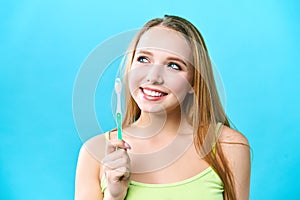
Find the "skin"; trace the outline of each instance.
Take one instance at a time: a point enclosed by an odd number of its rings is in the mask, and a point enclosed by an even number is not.
[[[131,93],[141,110],[141,115],[139,119],[129,127],[124,129],[123,136],[124,141],[118,141],[116,132],[111,132],[111,140],[106,150],[107,154],[100,163],[95,154],[90,154],[87,149],[97,152],[101,151],[99,144],[106,141],[103,135],[96,136],[87,142],[81,149],[79,155],[76,174],[75,200],[86,199],[122,199],[125,197],[129,179],[146,183],[169,183],[181,181],[196,175],[209,167],[208,163],[199,157],[193,144],[188,148],[180,158],[170,165],[158,170],[147,173],[132,173],[130,169],[132,165],[139,165],[138,161],[133,157],[129,157],[128,153],[151,153],[169,144],[174,138],[179,128],[179,124],[187,131],[192,131],[192,127],[189,126],[181,112],[180,108],[180,104],[186,95],[194,93],[190,84],[193,77],[191,63],[191,51],[187,41],[173,30],[161,27],[156,27],[148,30],[140,39],[129,76],[129,86]],[[240,133],[225,126],[222,129],[219,140],[222,144],[223,153],[228,160],[231,169],[233,173],[238,199],[249,199],[250,171],[250,156],[247,139]],[[100,186],[100,179],[105,175],[108,181],[108,188],[105,194],[102,194]],[[142,130],[146,133],[152,133],[154,129],[158,133],[153,135],[145,140],[135,137]],[[160,98],[149,95],[145,95],[144,89],[159,91],[165,95]],[[163,119],[164,121],[163,125],[157,129],[157,122]],[[115,150],[116,146],[123,150]]]
[[[137,46],[137,49],[134,56],[129,77],[129,85],[131,94],[137,103],[142,112],[153,113],[158,113],[162,110],[168,112],[174,112],[174,109],[179,109],[179,103],[183,101],[188,92],[192,92],[191,82],[193,77],[192,66],[190,65],[191,61],[191,50],[189,45],[183,37],[173,30],[161,27],[154,27],[143,34]],[[162,99],[152,98],[144,94],[141,88],[145,88],[151,91],[159,91],[168,94],[168,95],[162,97]]]

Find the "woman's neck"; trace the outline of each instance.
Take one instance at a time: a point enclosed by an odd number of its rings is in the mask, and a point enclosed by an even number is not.
[[[176,109],[171,112],[151,113],[142,111],[140,116],[138,120],[132,126],[137,127],[143,129],[143,132],[142,137],[148,138],[156,136],[172,136],[172,137],[182,130],[186,130],[191,129],[191,125],[189,125],[186,119],[186,116],[181,111],[181,109]]]

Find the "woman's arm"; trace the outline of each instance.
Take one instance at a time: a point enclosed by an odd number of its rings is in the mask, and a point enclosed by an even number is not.
[[[250,163],[251,165],[250,158],[250,147],[247,139],[240,133],[228,127],[223,126],[222,132],[220,136],[220,141],[222,148],[223,153],[227,160],[228,160],[229,166],[232,172],[234,180],[235,186],[236,195],[238,200],[249,200],[250,180]]]
[[[90,139],[82,146],[79,154],[76,173],[75,194],[75,200],[117,200],[124,199],[126,195],[128,187],[130,174],[130,160],[126,150],[131,147],[122,140],[112,139],[107,141],[104,134],[101,134]],[[107,187],[103,195],[101,187],[101,178],[105,173],[106,177]]]
[[[89,153],[84,145],[81,148],[78,159],[76,173],[75,194],[75,200],[102,200],[103,196],[100,185],[100,163]]]

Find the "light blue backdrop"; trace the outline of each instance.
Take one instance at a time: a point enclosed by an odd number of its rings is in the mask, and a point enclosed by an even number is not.
[[[72,92],[77,73],[83,61],[96,46],[111,36],[127,30],[140,27],[148,20],[154,17],[161,17],[165,14],[175,14],[189,19],[200,29],[207,43],[210,54],[221,74],[225,85],[227,100],[226,111],[238,129],[248,137],[253,151],[253,157],[251,181],[251,199],[296,199],[300,197],[299,143],[300,139],[299,112],[299,91],[298,84],[300,76],[299,63],[300,42],[299,11],[299,1],[210,1],[165,1],[155,0],[144,3],[140,1],[123,1],[119,3],[111,1],[20,1],[0,1],[0,119],[0,199],[60,200],[73,199],[74,179],[77,156],[81,143],[74,124],[72,112]],[[110,105],[110,96],[99,97],[97,92],[97,111],[107,114],[99,120],[106,130],[114,127]],[[106,88],[106,92],[111,94],[112,85]],[[107,78],[107,84],[113,83],[112,78]]]

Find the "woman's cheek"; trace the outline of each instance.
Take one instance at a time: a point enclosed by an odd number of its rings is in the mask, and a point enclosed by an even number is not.
[[[147,73],[147,70],[145,68],[141,67],[135,67],[133,66],[129,72],[128,76],[129,88],[131,93],[138,90],[142,83],[145,82],[146,77]]]
[[[168,87],[171,91],[177,98],[180,102],[185,98],[188,92],[192,87],[190,83],[187,79],[187,77],[184,77],[180,75],[176,75],[172,76],[169,76],[166,81],[166,87]]]

